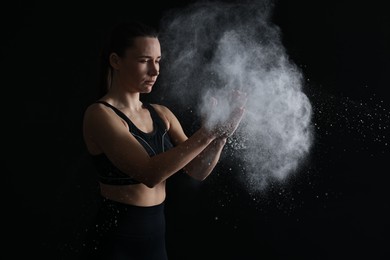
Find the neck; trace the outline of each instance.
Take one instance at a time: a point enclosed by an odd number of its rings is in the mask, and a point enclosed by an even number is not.
[[[140,95],[137,91],[137,93],[119,93],[115,91],[110,91],[104,97],[103,99],[119,109],[121,109],[125,108],[132,111],[138,111],[143,108],[142,107],[142,103],[140,100]]]

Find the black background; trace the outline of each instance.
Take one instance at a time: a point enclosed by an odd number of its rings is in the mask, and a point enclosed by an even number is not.
[[[389,89],[390,61],[389,20],[384,1],[287,1],[276,1],[273,20],[281,29],[284,44],[290,57],[302,70],[305,76],[305,90],[313,106],[314,146],[307,161],[287,183],[276,183],[263,193],[251,193],[238,183],[234,173],[225,174],[235,162],[221,161],[214,173],[204,183],[195,183],[178,174],[168,181],[167,214],[167,245],[171,259],[384,259],[389,256],[388,241],[389,202],[388,198],[389,122]],[[3,5],[1,10],[2,112],[3,152],[6,156],[3,173],[3,218],[5,246],[14,259],[26,255],[43,259],[77,259],[85,228],[96,209],[97,188],[93,171],[88,161],[81,134],[82,115],[94,92],[98,52],[104,31],[118,20],[134,15],[156,23],[165,10],[187,5],[189,1],[177,3],[170,1],[158,4],[115,1],[85,4],[68,2],[39,3],[14,1]]]

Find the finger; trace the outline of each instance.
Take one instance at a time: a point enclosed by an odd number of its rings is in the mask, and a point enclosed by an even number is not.
[[[210,98],[211,107],[214,108],[217,106],[218,102],[218,100],[214,97],[213,96],[211,97]]]

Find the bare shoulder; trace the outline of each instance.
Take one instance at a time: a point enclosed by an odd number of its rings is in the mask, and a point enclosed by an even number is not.
[[[173,112],[166,106],[165,105],[157,104],[151,104],[160,115],[167,118],[168,119],[172,118],[172,116],[174,116]]]
[[[86,109],[84,113],[84,119],[92,119],[97,117],[101,117],[106,115],[110,112],[105,105],[98,103],[91,103]]]
[[[168,128],[169,129],[178,123],[178,121],[175,115],[174,114],[167,106],[159,104],[151,104],[155,109],[156,111],[165,122],[167,124]]]
[[[166,106],[161,104],[153,103],[151,104],[149,105],[151,105],[157,110],[160,112],[164,112],[169,111],[170,113],[170,109]]]
[[[84,113],[83,123],[84,125],[84,129],[86,130],[90,130],[94,132],[98,129],[102,129],[107,127],[110,125],[117,125],[122,120],[118,120],[118,117],[114,117],[115,113],[111,109],[106,106],[102,104],[97,103],[93,103],[87,107]]]

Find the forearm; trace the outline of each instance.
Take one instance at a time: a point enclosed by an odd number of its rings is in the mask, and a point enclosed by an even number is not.
[[[218,162],[220,158],[221,153],[226,143],[226,138],[218,138],[209,144],[209,146],[205,149],[196,157],[188,164],[186,165],[184,169],[187,173],[189,175],[195,179],[199,180],[203,180],[208,177],[215,167]]]
[[[210,138],[208,132],[201,129],[194,133],[190,138],[171,149],[163,153],[157,155],[150,158],[150,167],[151,171],[146,171],[151,174],[151,178],[158,182],[160,182],[164,180],[187,165],[212,144],[215,138]],[[156,174],[157,171],[160,174]],[[146,174],[143,175],[146,177]]]

